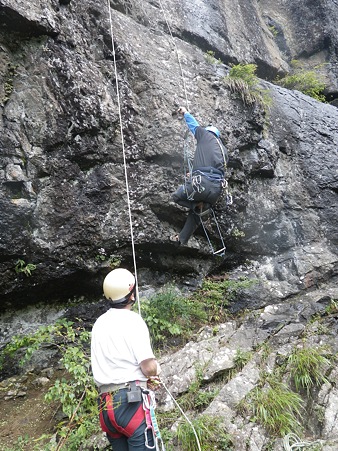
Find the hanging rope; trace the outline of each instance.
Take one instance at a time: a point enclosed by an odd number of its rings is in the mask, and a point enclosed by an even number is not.
[[[162,385],[174,403],[178,408],[181,413],[189,424],[192,429],[195,436],[198,448],[198,451],[201,451],[201,447],[198,436],[194,427],[192,423],[179,405],[164,383],[160,377],[159,379]]]
[[[134,270],[136,291],[135,294],[138,305],[138,311],[141,316],[140,302],[139,298],[138,283],[137,272],[136,259],[133,229],[129,189],[126,159],[124,141],[123,129],[121,107],[119,90],[118,75],[116,61],[116,54],[115,49],[113,27],[110,0],[108,0],[108,5],[110,25],[111,42],[112,46],[113,54],[114,69],[116,84],[116,93],[118,105],[119,116],[120,130],[122,146],[125,178],[126,190],[128,209],[130,229],[132,251],[133,257]]]
[[[133,230],[131,208],[128,179],[126,158],[125,151],[123,131],[122,118],[120,99],[116,58],[111,10],[110,4],[110,0],[108,0],[108,4],[110,27],[111,40],[113,53],[114,69],[116,84],[116,92],[118,105],[120,129],[122,145],[124,168],[127,198],[129,219],[132,250],[135,276],[136,290],[136,297],[138,304],[138,311],[141,316],[140,302],[139,298],[137,274],[136,257]],[[186,100],[187,110],[189,107],[183,71],[179,56],[178,50],[173,37],[170,26],[165,15],[165,12],[161,0],[160,1],[160,5],[173,43],[175,48],[183,82],[185,98]],[[195,436],[198,448],[198,451],[201,451],[200,443],[195,428],[189,419],[171,394],[162,380],[161,383],[172,400],[191,427]]]

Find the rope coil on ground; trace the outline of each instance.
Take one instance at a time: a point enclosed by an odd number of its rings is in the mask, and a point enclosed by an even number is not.
[[[304,447],[305,448],[309,451],[314,448],[313,447],[321,443],[319,442],[321,441],[310,442],[306,441],[302,441],[297,435],[293,433],[288,433],[283,439],[283,444],[285,451],[304,451]]]

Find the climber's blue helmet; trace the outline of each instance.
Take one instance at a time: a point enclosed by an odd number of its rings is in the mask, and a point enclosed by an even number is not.
[[[212,126],[209,126],[205,127],[206,130],[212,133],[218,138],[220,137],[220,133],[218,129],[216,127]]]

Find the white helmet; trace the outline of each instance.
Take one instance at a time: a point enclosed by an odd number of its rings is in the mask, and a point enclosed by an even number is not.
[[[123,302],[129,299],[135,288],[135,278],[133,274],[129,271],[122,268],[118,268],[111,271],[105,278],[103,284],[103,291],[106,298],[111,300],[115,303]]]

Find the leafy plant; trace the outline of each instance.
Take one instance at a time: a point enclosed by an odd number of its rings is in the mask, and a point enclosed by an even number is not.
[[[284,384],[276,380],[271,380],[263,387],[256,387],[247,395],[244,402],[242,401],[239,407],[250,412],[252,421],[257,421],[271,434],[282,436],[292,432],[299,432],[302,428],[299,420],[301,412],[303,406],[301,397],[292,391]]]
[[[101,247],[98,251],[98,253],[95,257],[95,261],[99,263],[102,263],[106,261],[108,262],[108,266],[112,269],[114,269],[120,266],[122,257],[120,256],[122,255],[113,255],[113,254],[108,256],[105,249]]]
[[[26,264],[24,260],[20,259],[16,262],[15,269],[16,274],[23,273],[28,277],[31,276],[32,270],[33,272],[36,268],[36,265],[35,265],[31,263]]]
[[[43,343],[50,343],[55,340],[55,336],[60,335],[63,328],[68,328],[70,323],[66,321],[58,321],[54,325],[42,326],[35,332],[27,335],[17,335],[12,337],[10,342],[5,346],[1,352],[0,361],[0,369],[4,361],[8,357],[12,357],[19,351],[24,352],[23,356],[19,359],[19,364],[22,365],[30,359],[35,351],[40,348]]]
[[[245,232],[240,230],[236,227],[234,227],[231,231],[231,236],[235,238],[244,238],[245,236]]]
[[[176,336],[183,338],[187,338],[197,324],[206,319],[206,315],[202,308],[202,305],[195,303],[193,299],[189,298],[185,298],[170,286],[166,286],[161,292],[154,296],[141,302],[141,309],[142,315],[149,328],[150,333],[155,345],[163,344],[167,338]]]
[[[278,33],[278,31],[274,25],[268,27],[269,31],[273,34],[274,37],[277,37]]]
[[[291,377],[295,385],[297,391],[305,388],[308,394],[313,386],[318,386],[326,382],[325,372],[331,365],[330,361],[323,355],[324,350],[319,348],[295,348],[290,356],[289,355],[288,361]]]
[[[52,343],[60,352],[62,356],[60,362],[65,370],[62,378],[55,381],[54,385],[50,387],[45,397],[47,401],[55,403],[60,406],[67,419],[58,424],[58,434],[60,439],[55,449],[46,445],[46,449],[60,450],[67,443],[66,450],[77,450],[94,431],[99,432],[98,422],[97,393],[90,369],[90,357],[88,352],[90,337],[90,333],[80,326],[74,327],[72,322],[62,320],[53,325],[40,327],[35,333],[21,337],[14,337],[3,351],[3,356],[12,355],[23,348],[25,352],[22,363],[31,357],[34,351],[38,349],[43,343]]]
[[[205,57],[206,61],[210,64],[222,64],[222,61],[220,59],[216,59],[214,50],[213,52],[210,50],[205,53]]]
[[[234,280],[227,279],[221,280],[215,280],[210,278],[208,279],[204,279],[202,286],[194,295],[195,302],[197,301],[203,305],[207,315],[208,322],[217,322],[225,320],[228,316],[228,312],[227,308],[230,301],[234,300],[238,294],[240,290],[248,288],[258,281],[252,279]]]
[[[333,299],[329,302],[331,303],[326,307],[325,311],[328,315],[336,313],[338,313],[338,300]]]
[[[201,446],[201,451],[214,451],[215,449],[224,451],[233,449],[231,436],[225,431],[222,419],[209,415],[202,415],[192,421],[192,423]],[[181,451],[196,451],[197,447],[196,442],[196,438],[190,423],[185,422],[178,425],[177,435]]]
[[[256,73],[257,65],[240,63],[240,64],[232,66],[227,77],[224,78],[224,82],[229,88],[231,92],[240,97],[245,105],[252,105],[257,104],[264,108],[264,110],[269,108],[272,100],[268,90],[259,87],[259,80],[255,73]]]
[[[241,349],[237,349],[236,352],[236,354],[234,358],[234,362],[236,366],[239,370],[243,369],[243,368],[250,360],[252,356],[252,352],[250,351],[242,351]]]
[[[301,91],[303,93],[321,102],[325,102],[325,97],[322,93],[325,88],[325,83],[318,70],[320,68],[318,67],[313,70],[306,70],[300,67],[299,61],[292,61],[293,71],[289,74],[282,78],[277,78],[275,81],[277,84],[288,89]]]
[[[208,387],[204,389],[202,388],[203,376],[203,369],[204,367],[197,365],[195,370],[196,372],[196,378],[190,385],[187,392],[180,397],[179,404],[183,410],[191,410],[200,411],[206,408],[217,395],[219,392],[219,388],[211,389]]]

